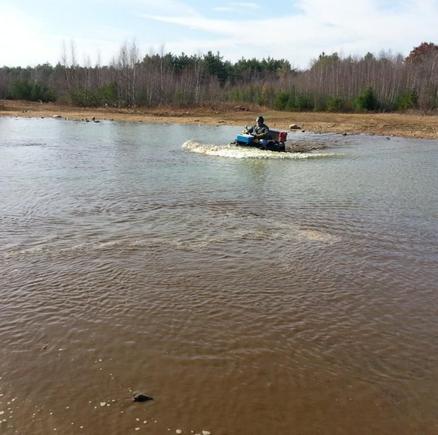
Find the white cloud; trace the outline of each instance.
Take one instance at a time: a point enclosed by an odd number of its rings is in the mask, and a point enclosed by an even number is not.
[[[246,12],[250,11],[254,12],[260,9],[261,8],[259,4],[252,2],[230,2],[225,5],[221,6],[214,7],[213,10],[220,12],[238,12],[242,15],[242,12]]]
[[[0,27],[0,66],[32,66],[47,62],[54,64],[61,60],[63,42],[66,47],[67,55],[70,59],[70,45],[73,40],[76,50],[77,62],[82,63],[85,58],[90,57],[92,62],[95,63],[100,52],[102,63],[108,63],[113,55],[117,55],[120,45],[125,41],[134,39],[129,29],[125,32],[116,29],[112,26],[97,26],[86,34],[68,33],[53,33],[50,28],[17,7],[0,4],[0,16],[2,20]]]
[[[407,53],[413,46],[424,40],[437,39],[436,22],[438,15],[438,2],[431,0],[408,0],[401,2],[398,8],[382,9],[382,3],[378,0],[333,0],[329,3],[325,0],[300,0],[295,3],[299,14],[287,14],[277,18],[257,19],[245,19],[244,31],[236,20],[214,19],[199,15],[148,15],[147,17],[164,23],[173,24],[204,32],[211,35],[209,43],[212,49],[221,46],[222,53],[227,57],[235,59],[250,53],[261,56],[285,57],[302,66],[307,65],[310,59],[323,51],[328,52],[338,51],[346,54],[363,54],[369,51],[377,52],[383,49],[391,49],[395,52]],[[191,50],[195,52],[205,45],[205,38],[201,41],[187,41],[186,51]],[[167,47],[180,46],[180,41],[167,41]]]
[[[213,8],[214,11],[223,12],[234,12],[235,10],[235,8],[231,6],[218,6]]]
[[[48,61],[55,64],[60,58],[62,43],[75,40],[79,62],[88,55],[95,61],[98,52],[102,53],[102,61],[107,62],[117,53],[121,43],[135,38],[142,54],[150,47],[164,46],[171,52],[201,53],[219,50],[226,59],[236,60],[241,57],[266,57],[287,58],[295,65],[303,67],[323,51],[328,53],[337,51],[345,55],[361,55],[369,51],[377,53],[383,49],[392,49],[393,53],[401,52],[406,55],[412,47],[424,41],[437,41],[438,37],[436,22],[438,15],[438,0],[330,0],[300,0],[290,1],[290,8],[275,9],[275,0],[268,5],[257,1],[239,1],[225,0],[218,8],[225,12],[244,9],[247,13],[241,18],[228,15],[225,19],[207,17],[184,0],[89,0],[111,9],[113,16],[121,7],[128,12],[126,19],[137,19],[142,16],[157,23],[164,23],[159,36],[146,25],[136,34],[130,21],[113,23],[110,18],[105,22],[99,21],[98,16],[92,27],[84,28],[75,27],[55,33],[49,22],[44,21],[44,14],[40,15],[41,23],[25,9],[12,5],[12,0],[0,2],[0,65],[31,65]],[[270,9],[269,18],[264,18],[263,11]]]
[[[173,14],[184,15],[198,15],[197,10],[189,5],[185,1],[177,0],[130,0],[132,1],[140,6],[145,7],[150,11],[161,11],[168,14],[170,10]]]
[[[258,3],[250,2],[231,2],[230,5],[237,8],[251,9],[256,10],[261,8],[261,7]]]
[[[38,23],[24,14],[18,9],[14,7],[4,5],[0,5],[0,15],[1,19],[0,32],[0,66],[7,65],[15,65],[22,64],[25,57],[27,63],[31,64],[38,63],[42,63],[49,59],[51,55],[48,42],[44,36],[41,28]]]
[[[112,7],[116,6],[124,8],[129,8],[132,10],[140,9],[147,10],[151,13],[155,14],[168,13],[170,10],[172,14],[181,15],[187,15],[191,14],[196,15],[198,11],[183,0],[91,0],[91,1],[100,3],[106,7]]]

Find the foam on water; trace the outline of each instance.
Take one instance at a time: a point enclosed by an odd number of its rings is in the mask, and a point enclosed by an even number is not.
[[[233,145],[217,145],[203,144],[192,140],[188,140],[182,146],[182,148],[187,151],[206,155],[239,159],[289,159],[296,160],[335,157],[340,155],[333,153],[311,152],[298,153],[296,152],[278,152],[247,147],[241,147]]]
[[[309,229],[303,229],[292,223],[280,223],[262,219],[254,221],[240,229],[227,226],[220,228],[212,235],[181,236],[177,237],[152,236],[142,237],[138,235],[114,235],[112,240],[96,240],[79,243],[66,244],[50,240],[43,241],[33,246],[23,248],[18,245],[9,245],[0,250],[0,256],[7,260],[19,257],[37,257],[41,256],[54,257],[81,252],[87,253],[98,251],[133,250],[166,246],[173,250],[177,250],[198,252],[217,244],[230,243],[234,241],[256,241],[264,242],[277,240],[285,242],[298,241],[306,241],[327,244],[335,243],[340,241],[339,237],[321,230]]]

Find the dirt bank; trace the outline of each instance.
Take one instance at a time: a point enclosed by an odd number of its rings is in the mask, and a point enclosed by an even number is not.
[[[241,107],[228,107],[218,110],[205,108],[181,109],[162,108],[158,109],[147,109],[81,108],[48,103],[43,104],[19,101],[0,100],[0,116],[29,117],[53,117],[58,115],[66,119],[79,120],[91,119],[94,117],[98,120],[108,120],[155,123],[205,124],[220,125],[242,125],[253,123],[260,110],[248,109]],[[438,138],[438,115],[398,114],[352,114],[301,112],[283,112],[268,110],[262,110],[267,122],[270,127],[286,129],[292,124],[297,124],[307,131],[341,133],[362,133],[380,135],[410,137],[434,139]]]

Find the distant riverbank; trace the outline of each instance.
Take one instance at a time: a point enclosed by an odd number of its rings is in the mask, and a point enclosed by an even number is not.
[[[395,136],[434,139],[438,138],[438,115],[428,115],[389,113],[343,114],[345,113],[287,112],[249,108],[241,106],[232,106],[219,109],[203,108],[187,108],[183,109],[163,108],[148,109],[144,108],[128,109],[102,108],[87,108],[75,107],[50,103],[36,103],[21,101],[0,100],[0,116],[27,117],[60,117],[73,120],[107,120],[152,123],[164,123],[226,125],[237,125],[242,126],[253,122],[258,114],[263,113],[268,125],[273,128],[288,129],[290,124],[296,124],[303,130],[319,133],[361,134]]]

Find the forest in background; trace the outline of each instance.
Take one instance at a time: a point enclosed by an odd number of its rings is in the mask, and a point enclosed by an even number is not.
[[[222,103],[255,104],[285,111],[378,112],[417,110],[428,112],[438,109],[438,44],[424,43],[414,48],[407,57],[382,52],[379,56],[369,53],[362,57],[341,57],[337,53],[329,54],[322,53],[306,70],[295,69],[287,59],[242,59],[233,63],[224,59],[220,54],[209,52],[203,55],[175,55],[170,53],[150,54],[141,57],[135,43],[122,45],[117,56],[107,65],[93,64],[88,60],[82,66],[77,62],[74,44],[64,52],[58,65],[44,64],[28,68],[4,66],[0,68],[0,99],[15,99],[46,102],[50,101],[84,107],[148,107],[169,106],[176,107],[215,106]]]

